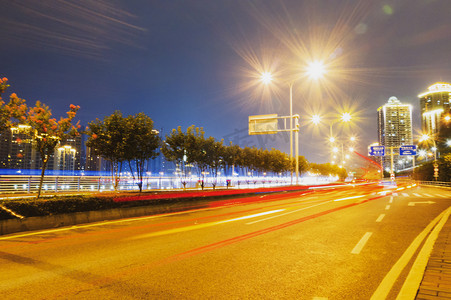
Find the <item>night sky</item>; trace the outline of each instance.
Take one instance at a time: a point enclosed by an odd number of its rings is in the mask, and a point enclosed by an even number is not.
[[[326,146],[329,124],[338,119],[340,113],[346,111],[353,114],[353,124],[336,123],[332,130],[343,139],[351,134],[358,136],[358,151],[365,154],[368,144],[377,141],[376,109],[393,96],[414,106],[414,133],[420,129],[418,94],[437,81],[451,82],[451,0],[325,1],[270,1],[216,0],[168,1],[120,0],[115,1],[93,0],[0,0],[0,77],[8,77],[11,87],[5,96],[14,91],[30,105],[40,100],[50,106],[55,117],[62,116],[71,104],[82,106],[77,116],[83,124],[120,110],[126,115],[144,112],[154,120],[155,126],[165,134],[180,125],[184,129],[192,124],[204,128],[206,135],[233,141],[241,146],[274,147],[288,152],[288,137],[284,134],[248,137],[248,115],[276,113],[284,117],[289,114],[289,82],[294,81],[293,96],[294,113],[301,114],[300,154],[313,162],[326,162],[329,157]],[[306,64],[315,60],[325,61],[328,72],[317,82],[305,76]],[[258,81],[259,73],[265,71],[274,72],[274,83],[266,87]],[[311,124],[310,117],[317,113],[323,116],[323,124],[318,128]]]

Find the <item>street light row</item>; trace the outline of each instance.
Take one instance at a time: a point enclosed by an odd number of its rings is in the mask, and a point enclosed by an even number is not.
[[[290,99],[289,97],[290,113],[290,161],[293,161],[293,132],[296,131],[296,165],[295,169],[296,173],[296,183],[298,183],[299,172],[298,151],[298,136],[297,136],[299,129],[297,124],[295,129],[293,126],[293,117],[294,119],[293,110],[293,85],[296,80],[289,81],[289,91]],[[324,65],[321,61],[313,61],[307,66],[306,71],[306,75],[312,79],[317,80],[324,76],[326,69]],[[260,79],[263,84],[267,85],[271,83],[274,79],[272,73],[267,71],[262,73]],[[340,121],[345,122],[349,122],[352,118],[350,113],[346,112],[341,115]],[[321,117],[318,115],[312,115],[312,122],[316,125],[321,123]],[[332,144],[332,149],[334,149],[333,144],[335,141],[332,131],[332,127],[335,122],[331,122],[330,125],[330,140]],[[351,137],[351,142],[355,141],[355,137]],[[293,173],[291,173],[292,179],[293,177]],[[343,152],[341,156],[344,156]],[[344,162],[344,157],[342,159]]]

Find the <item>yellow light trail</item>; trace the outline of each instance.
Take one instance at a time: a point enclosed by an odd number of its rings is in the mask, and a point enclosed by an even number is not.
[[[140,235],[136,237],[130,239],[139,239],[152,237],[165,235],[183,232],[205,228],[236,221],[243,220],[276,213],[284,211],[286,209],[280,209],[254,214],[240,217],[226,220],[219,221],[193,225],[179,228],[175,228],[146,234]]]

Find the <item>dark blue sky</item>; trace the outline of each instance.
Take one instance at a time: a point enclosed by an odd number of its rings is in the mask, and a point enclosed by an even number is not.
[[[185,128],[193,124],[204,128],[206,135],[238,142],[242,146],[275,147],[288,152],[288,139],[285,135],[252,137],[247,136],[248,115],[275,113],[288,115],[288,82],[296,78],[293,90],[294,112],[301,114],[301,153],[311,162],[325,162],[328,158],[325,140],[329,127],[342,111],[352,111],[356,122],[350,126],[334,125],[334,131],[343,137],[353,133],[359,137],[359,151],[365,153],[367,145],[376,140],[376,110],[392,96],[414,106],[414,127],[420,129],[418,95],[436,81],[451,81],[451,2],[442,0],[331,1],[249,1],[233,0],[165,1],[15,0],[0,0],[0,76],[9,78],[11,86],[8,92],[15,92],[30,104],[40,100],[49,105],[56,117],[62,116],[70,103],[82,106],[77,116],[84,123],[110,114],[115,110],[121,110],[125,115],[144,112],[154,120],[156,128],[163,128],[166,133],[180,125]],[[329,71],[320,82],[313,82],[304,76],[305,66],[311,60],[325,60]],[[257,83],[258,71],[275,71],[275,84],[270,88]],[[314,112],[325,116],[323,127],[315,128],[307,120]]]

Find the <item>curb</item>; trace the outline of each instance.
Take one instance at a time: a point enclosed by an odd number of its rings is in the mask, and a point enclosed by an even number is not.
[[[164,213],[181,211],[188,208],[186,207],[178,207],[171,208],[148,206],[139,206],[141,207],[118,208],[106,210],[81,212],[55,215],[38,217],[31,217],[23,219],[9,219],[0,221],[0,235],[5,235],[13,233],[46,229],[57,228],[67,226],[72,226],[85,223],[90,223],[103,221],[153,215]],[[189,209],[202,208],[199,206],[197,207],[189,207]]]

